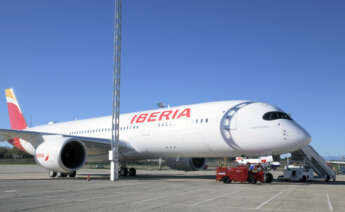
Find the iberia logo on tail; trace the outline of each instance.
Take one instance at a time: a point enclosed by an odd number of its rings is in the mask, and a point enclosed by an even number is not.
[[[6,89],[5,92],[8,109],[9,116],[11,129],[16,130],[22,130],[28,127],[25,121],[24,117],[14,93],[13,89],[9,88],[11,89]],[[21,143],[19,138],[15,138],[8,141],[16,147],[24,151],[25,151]]]
[[[5,92],[7,103],[10,121],[11,129],[18,130],[22,130],[26,128],[27,128],[27,126],[23,115],[17,100],[14,93],[13,89],[9,88],[11,89],[6,89]]]

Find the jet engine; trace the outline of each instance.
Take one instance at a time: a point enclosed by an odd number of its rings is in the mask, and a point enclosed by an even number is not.
[[[165,164],[169,167],[173,169],[187,171],[197,171],[203,169],[204,169],[207,167],[206,163],[208,161],[204,158],[182,158],[178,159],[174,158],[169,158],[165,159]]]
[[[87,151],[86,148],[82,142],[68,138],[60,136],[48,136],[44,138],[44,142],[39,145],[36,149],[35,155],[35,159],[38,164],[47,169],[57,171],[55,172],[70,173],[77,170],[83,166],[86,160]]]

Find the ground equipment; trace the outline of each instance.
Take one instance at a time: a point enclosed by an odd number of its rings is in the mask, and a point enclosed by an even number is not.
[[[231,181],[242,182],[248,182],[254,184],[258,181],[263,182],[270,183],[273,181],[273,177],[271,173],[265,173],[264,169],[260,166],[254,166],[254,168],[249,170],[248,166],[240,165],[236,167],[217,167],[216,175],[216,179],[217,181],[221,181],[227,184],[233,182]]]
[[[314,174],[313,170],[311,168],[307,168],[304,166],[300,166],[290,165],[286,167],[285,167],[283,176],[279,176],[278,180],[291,181],[300,181],[305,182],[313,180]]]
[[[294,157],[301,158],[309,167],[313,169],[313,170],[318,176],[326,181],[332,180],[335,181],[336,179],[336,173],[329,167],[324,159],[309,145],[304,147],[300,150],[293,152],[292,154]]]

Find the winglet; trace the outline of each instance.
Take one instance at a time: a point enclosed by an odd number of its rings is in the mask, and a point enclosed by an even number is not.
[[[9,116],[11,129],[18,130],[22,130],[28,127],[25,120],[21,109],[15,96],[14,92],[12,88],[10,88],[5,90],[6,99],[7,103]]]

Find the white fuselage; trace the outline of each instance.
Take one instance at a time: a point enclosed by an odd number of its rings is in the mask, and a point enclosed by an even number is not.
[[[310,135],[293,121],[285,119],[267,120],[262,119],[264,114],[271,111],[282,111],[278,108],[265,103],[242,101],[223,101],[159,109],[120,115],[120,141],[128,143],[135,150],[127,153],[122,153],[123,159],[128,160],[162,157],[226,157],[238,155],[262,155],[286,153],[302,148],[310,142]],[[111,116],[51,124],[26,129],[32,131],[55,133],[84,137],[101,138],[111,139]]]

